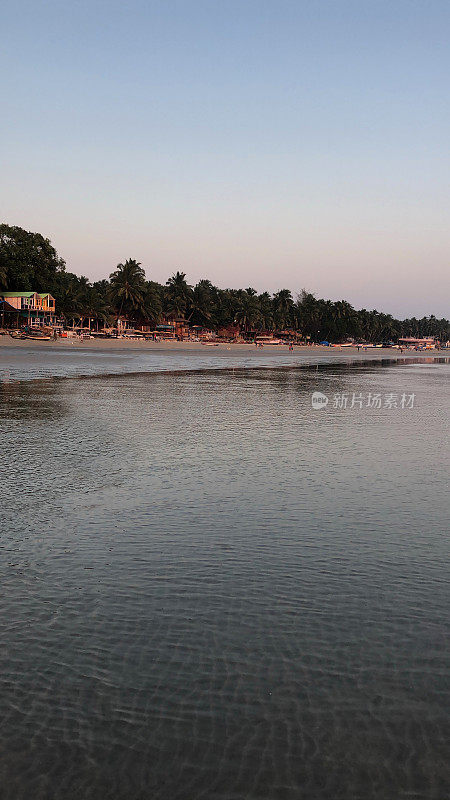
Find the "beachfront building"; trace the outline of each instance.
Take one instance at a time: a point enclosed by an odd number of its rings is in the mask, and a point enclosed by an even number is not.
[[[217,337],[215,331],[204,326],[196,325],[192,325],[190,328],[190,335],[196,339],[203,341],[209,341]]]
[[[189,324],[187,322],[184,318],[174,318],[156,325],[155,329],[155,333],[159,335],[163,338],[172,339],[181,339],[189,338],[190,332]]]
[[[7,302],[9,306],[13,308],[17,315],[17,323],[20,325],[27,325],[31,327],[50,326],[56,324],[56,306],[54,297],[48,293],[9,291],[0,292],[0,299]]]
[[[398,338],[398,344],[403,347],[426,348],[430,349],[434,349],[438,343],[434,337],[425,337],[421,338],[409,337]]]
[[[119,315],[116,319],[116,323],[117,333],[119,336],[126,335],[126,333],[135,330],[135,323],[124,315]]]

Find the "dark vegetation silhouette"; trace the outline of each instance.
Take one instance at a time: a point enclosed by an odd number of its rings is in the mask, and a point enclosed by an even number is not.
[[[370,341],[395,341],[401,336],[432,336],[446,342],[450,337],[450,321],[433,316],[400,320],[376,310],[356,310],[345,300],[335,302],[318,298],[304,289],[295,298],[289,289],[282,289],[271,296],[267,291],[260,294],[252,287],[245,289],[219,289],[207,279],[202,279],[194,286],[188,285],[184,271],[177,270],[164,285],[146,278],[144,270],[138,261],[130,259],[118,264],[107,279],[91,282],[84,276],[79,276],[67,271],[64,260],[59,256],[49,240],[38,233],[29,232],[19,227],[0,224],[0,291],[49,291],[56,299],[58,315],[66,319],[96,319],[100,322],[113,324],[121,314],[138,323],[154,325],[165,319],[184,318],[192,324],[219,330],[237,324],[243,332],[293,330],[314,341],[342,341],[349,337]]]

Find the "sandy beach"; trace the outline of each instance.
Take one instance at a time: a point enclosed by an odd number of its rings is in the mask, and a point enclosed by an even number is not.
[[[197,354],[203,357],[207,355],[225,355],[229,353],[242,354],[254,354],[260,356],[264,354],[277,354],[294,357],[299,355],[305,356],[309,362],[315,353],[321,357],[325,354],[331,358],[339,356],[365,358],[389,357],[394,358],[405,357],[432,356],[444,351],[433,350],[425,351],[406,350],[401,353],[398,349],[388,348],[370,347],[366,350],[362,348],[343,346],[330,347],[321,345],[294,345],[294,349],[290,351],[287,345],[266,345],[261,348],[249,343],[220,343],[216,345],[211,345],[193,341],[177,341],[165,340],[157,342],[148,340],[118,339],[109,338],[87,339],[62,339],[44,341],[15,339],[8,335],[2,335],[0,339],[0,346],[23,348],[34,347],[67,350],[79,349],[89,351],[129,351],[160,353],[169,352],[178,352],[191,355]]]

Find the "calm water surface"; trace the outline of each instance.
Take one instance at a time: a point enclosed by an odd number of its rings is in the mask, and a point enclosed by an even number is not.
[[[103,346],[98,346],[99,342],[82,343],[77,341],[61,343],[45,342],[15,342],[8,337],[0,337],[0,380],[22,380],[55,377],[72,377],[153,372],[166,372],[228,368],[273,368],[336,363],[364,363],[368,360],[385,361],[433,360],[434,356],[407,351],[399,359],[397,351],[383,349],[355,350],[328,348],[295,348],[292,353],[286,348],[250,348],[237,345],[210,347],[187,343],[174,348],[136,342],[125,345],[111,341]],[[440,358],[445,359],[445,351],[440,351]]]
[[[0,665],[1,730],[0,793],[2,800],[154,800],[259,800],[350,800],[449,797],[448,747],[450,691],[448,545],[449,511],[448,362],[433,363],[312,369],[208,371],[8,382],[0,384],[2,477]],[[332,408],[335,393],[415,393],[413,409]],[[325,410],[313,411],[310,400],[315,389],[332,398]]]

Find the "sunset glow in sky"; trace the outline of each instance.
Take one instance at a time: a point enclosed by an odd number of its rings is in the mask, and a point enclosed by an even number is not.
[[[2,9],[1,221],[46,234],[67,263],[67,269],[94,279],[108,276],[118,262],[134,257],[146,267],[147,277],[163,282],[176,268],[185,271],[191,284],[206,276],[221,287],[289,288],[295,293],[304,287],[322,297],[350,300],[356,307],[375,308],[401,316],[450,315],[449,146],[450,3],[409,0],[292,0],[160,0],[46,2],[17,0]]]

